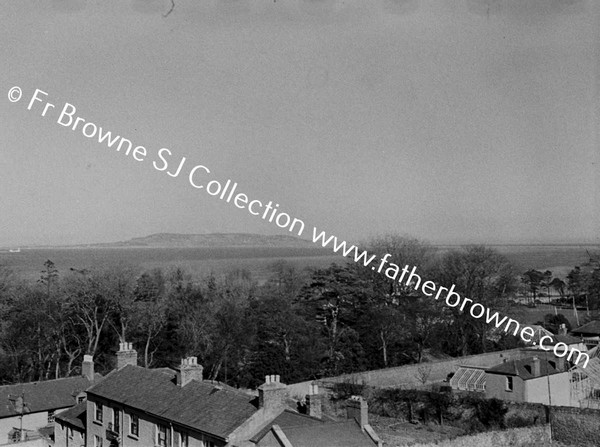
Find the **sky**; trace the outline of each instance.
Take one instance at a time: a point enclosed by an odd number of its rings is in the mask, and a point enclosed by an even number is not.
[[[311,239],[313,227],[355,243],[385,233],[407,235],[435,243],[600,243],[600,151],[598,142],[600,67],[600,2],[577,0],[215,0],[177,0],[169,16],[170,0],[0,0],[0,246],[74,244],[119,241],[160,232],[185,233],[239,232],[287,235],[291,232],[207,193],[206,184],[211,180],[236,182],[248,199],[279,204],[278,210],[307,224],[302,236]],[[83,134],[81,127],[89,121],[88,134],[100,127],[147,149],[141,161]],[[66,102],[82,120],[75,130],[58,122]],[[157,153],[164,147],[171,152],[166,170]],[[11,87],[21,88],[21,98],[13,103],[8,98]],[[194,189],[187,174],[199,164],[211,171],[196,170]],[[27,109],[37,88],[46,94]],[[182,158],[187,158],[178,177],[171,175]]]

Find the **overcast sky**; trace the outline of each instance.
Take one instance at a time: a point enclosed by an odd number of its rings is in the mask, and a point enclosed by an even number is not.
[[[174,179],[151,165],[161,147],[170,148],[174,164],[186,156],[186,170],[201,163],[212,171],[200,180],[234,180],[250,198],[280,204],[279,209],[306,222],[306,238],[313,226],[354,242],[390,231],[436,242],[600,242],[600,176],[598,132],[600,2],[571,0],[275,0],[176,0],[176,8],[166,17],[170,0],[0,0],[0,245],[55,244],[117,241],[158,232],[204,233],[223,232],[287,233],[276,226],[192,187],[184,174]],[[56,122],[65,101],[78,108],[75,115],[147,148],[148,156],[140,163]],[[48,98],[26,110],[35,88],[48,92]],[[13,85],[22,88],[22,99],[12,104],[6,95]],[[56,106],[41,117],[46,100]]]

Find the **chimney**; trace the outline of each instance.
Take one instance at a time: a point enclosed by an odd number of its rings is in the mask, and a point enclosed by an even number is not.
[[[309,416],[311,416],[320,419],[322,418],[322,397],[318,391],[318,385],[314,384],[310,385],[309,393],[306,397],[307,412]]]
[[[567,330],[566,325],[565,323],[561,323],[559,327],[558,334],[559,335],[565,335],[567,334]]]
[[[94,369],[93,356],[89,355],[84,355],[84,356],[81,369],[82,376],[86,378],[91,382],[95,381],[94,380]]]
[[[541,374],[540,361],[538,357],[533,357],[532,362],[532,375],[535,377],[539,377]]]
[[[119,343],[119,350],[117,353],[117,370],[121,369],[126,366],[130,365],[137,366],[137,352],[133,348],[131,343],[123,342],[125,343]]]
[[[201,382],[203,379],[203,366],[197,363],[197,357],[189,357],[181,360],[181,366],[180,364],[179,374],[177,374],[177,386],[183,387],[193,380]]]
[[[565,360],[564,356],[557,356],[556,359],[556,368],[557,370],[562,372],[566,371],[565,364]]]
[[[258,388],[259,396],[259,408],[263,408],[266,410],[272,410],[285,406],[285,400],[287,397],[287,385],[280,383],[280,375],[267,375],[265,378],[265,383]]]
[[[355,419],[363,430],[366,425],[368,425],[368,406],[366,400],[360,396],[353,396],[346,401],[347,417],[349,419]]]

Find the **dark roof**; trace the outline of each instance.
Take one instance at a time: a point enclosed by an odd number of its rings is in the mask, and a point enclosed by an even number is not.
[[[596,320],[594,320],[577,328],[572,330],[571,332],[575,334],[594,335],[600,335],[600,321]]]
[[[88,390],[88,397],[96,396],[128,406],[187,427],[225,439],[230,434],[257,411],[258,399],[240,391],[214,384],[208,381],[191,381],[183,387],[176,385],[176,373],[163,370],[158,371],[129,365],[107,375],[102,382],[95,385]]]
[[[33,413],[71,407],[76,404],[76,396],[87,389],[92,383],[86,378],[82,376],[78,376],[59,379],[2,386],[0,388],[0,418],[11,417],[19,414],[15,408],[15,399],[24,395],[25,409],[25,413]],[[96,375],[98,379],[102,376]]]
[[[519,360],[513,360],[502,363],[486,370],[486,373],[517,376],[525,380],[532,379],[538,377],[564,372],[554,367],[550,364],[550,361],[556,362],[556,360],[551,360],[542,358],[538,358],[540,365],[540,376],[536,376],[532,374],[533,371],[533,364],[534,356]],[[527,370],[526,365],[530,368],[532,372],[531,373]]]
[[[303,426],[297,427],[287,427],[282,429],[288,439],[294,447],[319,447],[323,446],[332,447],[373,447],[375,444],[367,434],[362,431],[356,421],[352,420],[347,420],[342,422],[326,423],[318,426],[310,427]]]
[[[88,402],[84,401],[71,408],[60,413],[56,414],[55,419],[64,422],[81,431],[85,431],[86,427],[86,413],[87,403]]]
[[[249,441],[257,443],[272,430],[274,426],[278,426],[283,432],[294,447],[319,447],[323,446],[334,447],[373,447],[375,444],[368,435],[361,430],[358,424],[355,420],[345,420],[338,422],[327,421],[301,414],[291,410],[285,410],[276,418],[252,438]]]
[[[311,426],[324,424],[322,420],[317,418],[306,415],[303,415],[292,410],[286,409],[277,417],[266,426],[253,437],[249,440],[256,443],[261,440],[271,429],[273,425],[277,425],[282,428],[293,426]]]
[[[562,335],[558,334],[560,335],[552,335],[553,341],[553,343],[547,343],[550,344],[555,344],[559,342],[560,342],[564,343],[568,345],[573,344],[577,344],[582,343],[582,342],[581,338],[572,336],[570,335]]]

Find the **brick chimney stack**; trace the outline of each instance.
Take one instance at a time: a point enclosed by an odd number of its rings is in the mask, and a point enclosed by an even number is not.
[[[130,365],[137,366],[137,351],[133,350],[132,343],[125,342],[119,344],[119,350],[117,353],[117,370],[121,369],[126,366]]]
[[[181,363],[179,371],[177,375],[177,385],[183,387],[193,380],[201,382],[203,379],[203,366],[197,363],[197,357],[189,357],[181,360]]]
[[[81,369],[82,376],[86,378],[91,382],[95,381],[94,380],[94,369],[93,356],[89,355],[84,355],[84,356]]]
[[[532,375],[535,377],[539,377],[541,374],[541,370],[540,359],[537,357],[533,357],[532,364]]]
[[[309,394],[306,395],[306,399],[307,411],[308,415],[316,418],[321,419],[322,417],[322,395],[319,396],[318,385],[312,383],[310,386]]]
[[[273,410],[284,406],[288,394],[286,385],[280,382],[280,375],[267,375],[265,378],[265,383],[258,388],[259,396],[259,408],[267,410]]]
[[[360,396],[353,396],[346,401],[347,417],[349,419],[355,419],[359,424],[362,430],[364,430],[364,428],[368,423],[368,405],[365,399]]]

